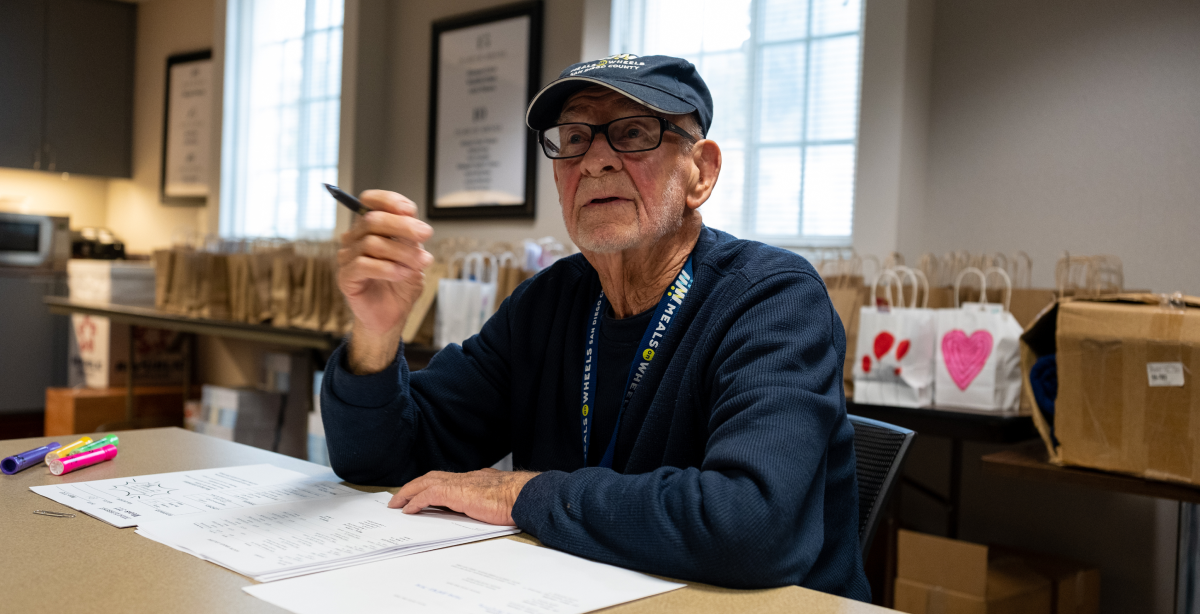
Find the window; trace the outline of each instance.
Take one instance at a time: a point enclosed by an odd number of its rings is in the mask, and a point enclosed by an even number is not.
[[[279,237],[291,239],[330,239],[335,223],[335,202],[326,195],[322,183],[337,183],[342,47],[343,0],[229,0],[227,43],[227,91],[222,186],[221,235],[228,237]]]
[[[790,246],[835,246],[851,244],[859,99],[862,0],[613,0],[610,52],[684,57],[696,65],[714,97],[714,117],[709,136],[721,146],[724,160],[716,191],[701,210],[707,225],[728,231],[737,236]]]

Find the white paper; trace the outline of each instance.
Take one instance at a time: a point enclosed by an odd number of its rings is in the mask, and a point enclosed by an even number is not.
[[[1152,362],[1147,364],[1148,382],[1148,387],[1183,387],[1185,384],[1184,367],[1182,362]]]
[[[518,532],[517,527],[489,525],[456,513],[431,510],[411,515],[386,506],[392,494],[382,492],[256,507],[250,510],[236,509],[144,523],[139,527],[138,534],[226,567],[260,581],[270,581],[378,559],[387,556],[400,556],[434,548]]]
[[[507,540],[495,540],[426,553],[419,556],[383,561],[346,569],[244,588],[247,593],[298,614],[313,614],[337,612],[469,613],[514,614],[579,614],[671,591],[686,586],[548,549]]]
[[[221,510],[241,508],[307,499],[360,494],[361,492],[336,483],[337,478],[332,474],[316,477],[266,464],[159,474],[57,485],[35,486],[30,488],[33,492],[121,528],[137,526],[146,521]]]
[[[210,141],[210,125],[212,61],[207,59],[172,65],[170,71],[170,97],[167,124],[167,144],[164,194],[169,197],[204,197],[208,195],[208,172]]]
[[[526,157],[528,130],[524,122],[528,95],[528,57],[531,21],[529,16],[521,16],[444,32],[439,35],[436,143],[436,193],[433,197],[438,207],[463,207],[483,205],[511,205],[525,203]]]

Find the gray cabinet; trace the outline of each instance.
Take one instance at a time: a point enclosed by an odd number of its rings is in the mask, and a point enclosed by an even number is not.
[[[135,47],[136,5],[108,0],[1,0],[0,5],[0,166],[114,177],[131,177],[132,112]]]
[[[42,144],[42,132],[44,32],[44,4],[42,0],[0,0],[0,167],[35,168]]]

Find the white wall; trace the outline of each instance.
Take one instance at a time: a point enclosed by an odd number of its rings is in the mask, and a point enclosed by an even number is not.
[[[213,44],[214,3],[222,0],[151,0],[139,4],[138,11],[133,134],[133,177],[129,179],[114,179],[109,182],[107,226],[125,240],[127,251],[145,253],[170,245],[174,235],[192,232],[208,233],[206,207],[164,206],[160,201],[160,183],[166,62],[169,55],[211,48]]]
[[[857,157],[853,233],[853,245],[858,253],[882,258],[893,251],[904,251],[913,248],[902,231],[920,224],[924,213],[926,156],[929,113],[930,58],[932,45],[933,0],[866,0],[863,31],[861,98]]]
[[[1200,230],[1200,3],[1187,0],[1094,0],[1086,3],[1061,0],[950,0],[937,3],[934,40],[928,192],[923,226],[914,233],[921,250],[939,253],[954,249],[1026,251],[1033,257],[1035,283],[1051,285],[1053,265],[1064,249],[1076,254],[1110,253],[1123,258],[1127,286],[1199,294]]]
[[[69,216],[72,228],[105,226],[107,216],[108,178],[39,171],[0,168],[0,211],[31,214]]]

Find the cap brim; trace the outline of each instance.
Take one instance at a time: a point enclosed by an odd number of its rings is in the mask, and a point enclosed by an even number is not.
[[[698,110],[694,106],[672,95],[650,86],[619,81],[610,82],[588,77],[566,77],[551,83],[538,92],[528,107],[526,121],[529,127],[536,130],[544,129],[554,125],[566,101],[574,94],[593,85],[599,85],[613,90],[654,111],[674,115],[688,114]]]

